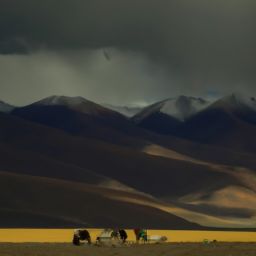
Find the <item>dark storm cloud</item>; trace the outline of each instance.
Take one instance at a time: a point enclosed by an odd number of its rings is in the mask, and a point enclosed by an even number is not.
[[[162,68],[156,65],[143,55],[129,51],[124,52],[113,48],[106,48],[97,50],[59,51],[58,52],[42,50],[29,54],[18,54],[0,55],[0,86],[2,99],[11,103],[21,105],[33,102],[43,97],[59,94],[66,95],[75,96],[79,95],[94,101],[101,103],[109,103],[121,105],[133,103],[141,105],[166,97],[166,90],[161,90],[168,87],[173,79],[169,75],[165,73]],[[109,56],[108,60],[103,52]],[[172,89],[178,90],[176,86]],[[173,90],[169,95],[173,95]]]
[[[159,79],[159,73],[164,73],[163,82],[155,88],[156,97],[163,97],[165,91],[170,92],[191,94],[198,90],[199,94],[209,90],[214,93],[227,93],[231,91],[244,89],[255,94],[254,85],[256,81],[256,35],[255,31],[256,17],[256,2],[252,0],[116,0],[43,0],[1,0],[0,5],[0,50],[2,54],[33,53],[41,49],[58,52],[61,56],[64,51],[83,51],[87,49],[113,48],[121,51],[126,55],[131,52],[139,54],[140,58],[148,62],[147,68],[151,69],[158,74],[156,78]],[[175,80],[177,89],[167,83],[171,76],[170,83]],[[142,91],[148,86],[140,84]],[[78,58],[69,59],[76,62]],[[155,94],[151,91],[149,97]],[[134,88],[139,85],[135,82]]]

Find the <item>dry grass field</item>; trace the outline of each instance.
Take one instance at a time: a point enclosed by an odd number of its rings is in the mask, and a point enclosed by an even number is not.
[[[219,242],[235,242],[256,243],[256,232],[243,232],[221,231],[196,231],[174,230],[147,230],[147,235],[156,235],[167,236],[168,242],[185,243],[187,242],[192,243],[201,243],[205,239],[211,241],[216,240]],[[68,243],[72,240],[73,234],[74,229],[0,229],[0,243]],[[92,238],[93,243],[94,242],[103,229],[88,229]],[[135,236],[133,230],[126,229],[128,236],[128,240],[135,243]]]
[[[205,245],[201,243],[170,243],[162,244],[140,245],[134,245],[116,248],[102,247],[98,247],[93,245],[87,246],[89,245],[77,247],[67,243],[0,243],[0,255],[3,256],[84,256],[88,255],[97,256],[129,256],[133,255],[148,256],[256,256],[256,243],[221,243],[217,242],[216,244]]]
[[[107,247],[92,245],[73,246],[71,243],[73,233],[73,229],[0,229],[0,256],[83,256],[128,256],[132,255],[149,256],[256,256],[256,232],[235,232],[213,231],[182,231],[160,230],[148,230],[148,235],[165,235],[168,239],[168,243],[158,244],[135,244],[135,238],[132,230],[127,230],[129,243],[128,245],[116,247],[107,246]],[[93,242],[103,229],[89,229]],[[207,244],[203,243],[204,238],[210,241],[217,240],[217,242]]]

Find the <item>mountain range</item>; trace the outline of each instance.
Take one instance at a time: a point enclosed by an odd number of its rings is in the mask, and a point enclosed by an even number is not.
[[[232,149],[236,148],[236,151],[249,152],[255,153],[256,138],[254,135],[256,120],[256,101],[254,97],[247,98],[233,94],[231,95],[210,103],[200,98],[195,98],[182,96],[173,100],[168,100],[149,106],[132,118],[139,126],[161,134],[171,135],[204,144],[219,146]]]
[[[5,103],[0,104],[0,180],[1,186],[0,203],[0,227],[7,227],[109,227],[117,226],[178,229],[199,229],[256,228],[256,162],[255,158],[256,102],[253,97],[247,98],[233,94],[212,102],[199,98],[182,96],[161,101],[126,115],[109,108],[80,97],[52,96],[23,107],[13,107]]]

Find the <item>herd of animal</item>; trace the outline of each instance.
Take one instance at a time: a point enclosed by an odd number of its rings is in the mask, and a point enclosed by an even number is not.
[[[105,229],[97,236],[95,244],[98,245],[116,245],[127,244],[128,238],[127,232],[123,229]],[[158,243],[167,241],[167,237],[158,235],[150,235],[152,236],[147,235],[147,231],[144,229],[140,229],[138,228],[133,230],[136,238],[136,242],[138,243],[141,241],[144,243],[149,242],[153,242]],[[92,239],[90,234],[88,230],[84,229],[75,229],[74,231],[73,240],[73,244],[78,246],[82,244],[92,244]]]

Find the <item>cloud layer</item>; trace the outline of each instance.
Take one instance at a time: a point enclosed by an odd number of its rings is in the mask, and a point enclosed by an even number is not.
[[[165,96],[173,96],[177,94],[218,95],[226,94],[235,91],[243,91],[255,94],[256,70],[256,35],[254,31],[256,22],[256,2],[252,0],[217,0],[213,1],[195,0],[175,0],[171,1],[161,0],[79,0],[67,1],[47,0],[43,1],[31,0],[3,0],[0,4],[0,65],[5,68],[0,71],[1,82],[0,89],[6,91],[6,98],[18,103],[37,97],[55,92],[66,94],[81,94],[100,101],[117,102],[126,95],[127,101],[153,101]],[[29,86],[31,92],[23,96],[24,100],[13,97],[6,87],[14,88],[18,87],[14,78],[5,74],[15,72],[20,87]]]

